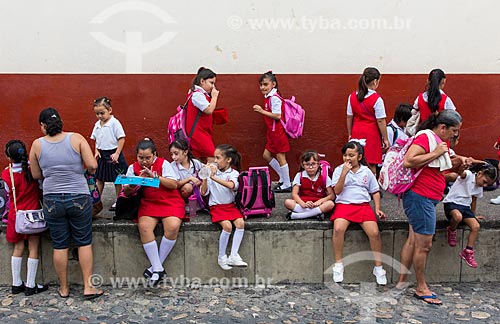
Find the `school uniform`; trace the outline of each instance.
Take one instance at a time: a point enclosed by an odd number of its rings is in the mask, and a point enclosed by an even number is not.
[[[483,197],[483,188],[476,185],[475,179],[476,175],[467,169],[465,178],[458,177],[452,186],[449,192],[443,201],[446,218],[451,219],[450,212],[456,209],[460,211],[464,218],[475,218],[475,215],[471,209],[472,197],[481,198]]]
[[[372,200],[370,195],[380,191],[376,178],[368,167],[361,165],[357,172],[349,171],[346,176],[343,189],[341,193],[336,196],[336,206],[330,220],[333,221],[338,218],[342,218],[351,222],[360,223],[367,221],[373,221],[377,222],[376,216],[369,203]],[[339,165],[334,171],[332,178],[333,188],[338,183],[343,167],[343,165]]]
[[[371,164],[377,164],[382,163],[382,144],[380,131],[378,126],[377,119],[386,118],[386,115],[384,103],[381,97],[373,90],[369,89],[362,102],[358,101],[356,91],[352,92],[348,98],[347,111],[347,115],[353,117],[352,130],[351,137],[357,139],[366,139],[366,144],[364,148],[364,155],[367,162]]]
[[[96,173],[96,178],[103,182],[115,182],[117,175],[122,174],[126,171],[128,166],[124,157],[123,152],[120,152],[118,163],[113,163],[110,156],[116,152],[118,145],[118,140],[126,136],[123,128],[120,122],[112,114],[110,118],[103,126],[100,121],[96,122],[91,135],[90,138],[95,141],[96,147],[100,153],[100,157],[98,160],[98,167]]]
[[[272,154],[285,153],[290,151],[290,149],[288,137],[280,121],[266,116],[264,116],[264,120],[266,125],[266,144],[265,149],[272,153]],[[284,118],[284,103],[277,95],[277,89],[273,88],[269,93],[265,95],[264,106],[264,110],[271,113],[276,114],[280,114],[282,119]]]
[[[332,180],[326,175],[326,184],[321,172],[317,172],[315,176],[311,179],[305,170],[302,171],[297,173],[293,181],[292,186],[299,185],[299,191],[298,196],[305,202],[310,201],[314,202],[327,196],[327,188],[332,186]]]
[[[399,126],[394,120],[391,120],[389,124],[387,126],[387,133],[390,146],[393,146],[395,142],[399,139],[404,140],[408,138],[408,136],[404,131],[404,129]]]
[[[428,104],[428,96],[427,91],[419,94],[415,100],[413,108],[420,111],[420,121],[422,122],[426,120],[430,116],[431,112],[430,108]],[[438,105],[438,113],[445,109],[449,109],[456,110],[456,108],[451,99],[441,90],[440,91],[441,95],[441,99]]]
[[[38,180],[33,180],[28,184],[23,173],[21,163],[13,163],[13,175],[16,192],[16,202],[18,210],[36,210],[42,208],[40,202],[42,195]],[[5,183],[6,189],[9,194],[9,205],[10,207],[8,215],[8,220],[6,232],[6,240],[11,243],[15,243],[28,238],[28,235],[20,234],[15,231],[16,218],[16,214],[14,201],[14,197],[12,189],[12,184],[9,169],[7,166],[2,172],[1,176]]]
[[[190,140],[191,150],[194,156],[198,158],[205,158],[214,156],[215,146],[213,140],[213,121],[212,114],[207,114],[203,112],[209,107],[211,99],[210,95],[202,88],[198,86],[195,86],[195,90],[187,95],[192,97],[188,102],[186,121],[186,128],[185,130],[188,136],[189,136],[199,113],[201,113],[195,126]]]
[[[213,223],[216,223],[225,220],[231,221],[242,217],[241,213],[237,208],[235,204],[235,196],[239,186],[238,179],[239,174],[238,171],[234,170],[230,167],[225,171],[218,170],[214,176],[225,181],[232,181],[235,185],[233,189],[230,189],[216,182],[210,178],[207,179],[207,183],[208,189],[204,196],[209,195],[209,208]]]
[[[191,159],[189,169],[187,169],[181,164],[174,161],[170,162],[171,165],[177,179],[182,180],[183,180],[192,176],[197,177],[198,173],[203,166],[203,165],[200,161],[196,159]]]
[[[183,199],[177,189],[168,189],[161,185],[159,188],[144,186],[141,189],[141,201],[138,213],[139,217],[146,216],[162,218],[171,216],[183,219],[185,218],[185,204]],[[163,177],[177,181],[178,179],[169,162],[162,158],[157,157],[153,163],[151,169],[155,172]],[[138,162],[133,163],[135,164],[130,165],[127,172],[127,176],[139,176],[142,169]]]

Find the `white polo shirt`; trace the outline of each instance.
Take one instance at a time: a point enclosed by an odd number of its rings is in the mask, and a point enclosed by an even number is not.
[[[476,185],[475,180],[475,174],[469,170],[465,170],[466,176],[465,178],[458,177],[452,186],[449,192],[443,201],[443,203],[453,203],[464,206],[470,206],[472,202],[472,197],[483,198],[483,188]]]
[[[343,190],[336,198],[336,203],[351,204],[358,204],[372,201],[370,195],[379,191],[380,191],[378,183],[375,177],[371,171],[367,166],[361,165],[356,173],[349,171],[346,177]],[[333,188],[338,182],[342,171],[343,165],[342,163],[341,165],[335,168],[332,178]]]
[[[172,179],[178,181],[179,179],[173,169],[170,163],[166,160],[165,159],[162,165],[162,172],[161,176],[164,178]],[[126,176],[135,176],[133,167],[132,163],[128,168],[126,174]],[[155,160],[153,161],[156,161],[156,157]]]
[[[126,136],[123,128],[121,124],[113,115],[105,124],[101,126],[99,120],[96,122],[91,135],[90,138],[96,142],[96,148],[102,150],[110,150],[114,149],[118,147],[118,140]]]
[[[201,111],[205,111],[203,110],[207,109],[210,104],[205,95],[207,93],[202,87],[195,85],[195,90],[192,95],[192,101],[193,105],[199,109]]]
[[[238,171],[234,170],[230,167],[224,172],[217,170],[215,177],[219,178],[225,181],[232,181],[235,185],[233,189],[230,189],[216,182],[210,178],[207,179],[208,190],[205,195],[210,194],[209,201],[209,206],[233,203],[235,199],[236,192],[239,186],[238,179],[239,174]]]
[[[193,159],[190,161],[190,165],[189,170],[186,170],[183,165],[173,161],[170,163],[178,179],[183,180],[190,177],[195,176],[196,176],[198,171],[202,168],[203,164],[197,159]]]
[[[302,171],[302,172],[298,172],[295,177],[293,181],[292,186],[299,185],[297,186],[301,186],[300,180],[301,176],[301,173],[303,178],[307,178],[314,182],[317,180],[320,175],[320,172],[319,172],[312,178],[310,178],[305,170]],[[327,176],[326,179],[326,187],[331,187],[333,184],[331,179]]]
[[[386,114],[385,107],[383,99],[380,96],[376,101],[373,108],[374,108],[375,114],[376,119],[386,118]],[[347,115],[349,116],[353,116],[352,107],[350,101],[351,94],[348,98],[347,109]],[[368,97],[377,92],[371,89],[368,89],[368,91],[364,98],[366,99]]]

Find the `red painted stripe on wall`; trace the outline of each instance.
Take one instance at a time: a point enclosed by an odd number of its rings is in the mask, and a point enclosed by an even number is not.
[[[9,139],[18,138],[30,145],[33,140],[42,135],[37,121],[40,110],[49,106],[59,109],[64,122],[64,130],[79,132],[88,138],[96,119],[92,109],[93,99],[105,95],[112,99],[113,113],[123,124],[127,137],[124,152],[129,163],[134,160],[135,145],[144,135],[156,140],[160,155],[169,157],[167,139],[167,123],[178,104],[184,103],[193,75],[152,75],[0,74],[0,88],[2,93],[0,101],[0,143],[2,147]],[[356,88],[358,75],[331,75],[302,74],[298,75],[278,75],[280,90],[285,97],[295,95],[297,100],[306,110],[306,121],[303,138],[291,141],[291,151],[288,155],[292,176],[298,169],[298,159],[302,151],[311,148],[327,154],[327,159],[334,165],[341,163],[340,149],[347,139],[345,112],[348,94]],[[500,74],[449,74],[444,91],[451,97],[464,119],[458,153],[479,158],[498,157],[492,146],[500,134],[500,117],[498,112],[500,87]],[[226,107],[229,112],[229,124],[214,127],[216,144],[230,143],[236,146],[243,156],[243,167],[263,165],[262,153],[265,143],[265,132],[262,116],[252,111],[252,105],[264,103],[258,87],[258,75],[238,74],[222,74],[217,77],[217,87],[220,91],[218,107]],[[397,104],[401,102],[413,102],[418,93],[424,90],[427,76],[411,74],[383,74],[378,91],[385,101],[389,121]],[[2,154],[0,161],[1,166],[7,165],[7,160]]]

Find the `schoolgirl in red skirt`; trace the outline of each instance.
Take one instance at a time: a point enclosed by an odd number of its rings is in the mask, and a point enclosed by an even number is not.
[[[212,156],[215,149],[213,139],[213,121],[212,114],[216,107],[219,92],[215,87],[216,75],[212,70],[202,67],[200,67],[189,91],[188,96],[188,102],[186,122],[186,131],[188,136],[191,136],[190,143],[192,152],[194,156],[204,162],[208,161],[213,163]]]
[[[169,162],[166,160],[157,156],[157,151],[154,142],[150,139],[145,138],[139,142],[136,149],[137,157],[137,162],[129,166],[126,176],[158,177],[160,181],[160,187],[158,188],[143,186],[141,189],[141,200],[138,215],[138,224],[140,236],[143,247],[150,262],[151,266],[144,271],[144,276],[149,280],[149,284],[153,286],[159,283],[166,273],[164,269],[163,264],[171,251],[175,244],[182,221],[185,217],[184,201],[177,189],[177,178]],[[164,233],[159,249],[155,240],[154,230],[160,221],[163,225]],[[130,195],[135,186],[131,185],[124,185],[124,193],[126,196]]]
[[[380,209],[380,190],[376,179],[374,175],[366,165],[363,147],[359,142],[351,141],[343,146],[342,151],[344,163],[335,169],[332,178],[332,183],[334,187],[334,191],[337,196],[335,209],[330,220],[333,222],[333,234],[332,238],[334,250],[334,255],[335,263],[333,269],[333,280],[336,282],[343,282],[344,267],[342,262],[344,239],[344,234],[351,222],[358,223],[362,228],[368,237],[375,262],[373,273],[378,284],[385,285],[387,282],[385,271],[382,266],[381,252],[382,246],[377,221],[376,215],[382,219],[386,216]],[[371,199],[370,194],[373,198],[375,207],[375,214],[369,203]]]
[[[7,143],[5,147],[5,152],[8,159],[11,164],[2,171],[2,178],[5,183],[9,193],[9,202],[10,206],[6,234],[6,239],[9,243],[13,243],[14,248],[11,259],[12,279],[11,294],[18,294],[23,292],[28,296],[42,292],[48,289],[47,285],[36,284],[35,281],[39,259],[39,253],[40,235],[36,234],[26,235],[17,233],[15,228],[16,220],[16,206],[18,210],[34,210],[41,209],[40,201],[42,196],[38,181],[32,177],[28,162],[28,154],[24,143],[18,140],[12,140]],[[21,279],[21,271],[25,244],[26,239],[28,242],[27,279],[24,283]],[[15,198],[13,192],[15,189]]]
[[[272,71],[268,71],[260,76],[259,81],[261,91],[265,98],[264,107],[257,105],[252,106],[254,111],[263,115],[266,127],[266,145],[263,153],[263,157],[276,172],[279,176],[279,186],[273,190],[276,192],[291,192],[292,188],[290,180],[289,167],[286,158],[286,153],[290,151],[288,136],[285,131],[280,121],[284,116],[284,103],[279,94],[278,89],[278,81]]]
[[[222,228],[219,243],[218,264],[224,270],[229,270],[233,267],[246,267],[247,263],[243,261],[238,253],[244,234],[244,221],[242,215],[235,205],[235,195],[239,185],[238,180],[241,156],[233,146],[226,144],[220,144],[215,150],[214,157],[215,164],[208,164],[212,171],[209,178],[202,181],[201,188],[201,192],[204,196],[209,195],[209,206],[212,222],[220,224]],[[226,250],[233,227],[233,222],[235,228],[230,255],[227,257]]]
[[[332,187],[331,180],[328,175],[323,173],[328,171],[320,169],[319,156],[316,151],[306,151],[301,156],[301,169],[294,178],[292,193],[292,199],[285,199],[285,207],[291,211],[286,216],[287,220],[292,219],[301,219],[315,216],[320,220],[324,220],[324,214],[332,210],[334,206],[333,200],[334,194]]]

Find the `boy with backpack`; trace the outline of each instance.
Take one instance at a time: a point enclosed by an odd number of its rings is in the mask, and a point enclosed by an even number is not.
[[[411,116],[411,111],[412,107],[406,103],[402,103],[397,106],[393,118],[387,125],[387,129],[388,139],[391,147],[392,147],[397,139],[405,139],[409,136],[403,131],[406,126],[407,122]]]

